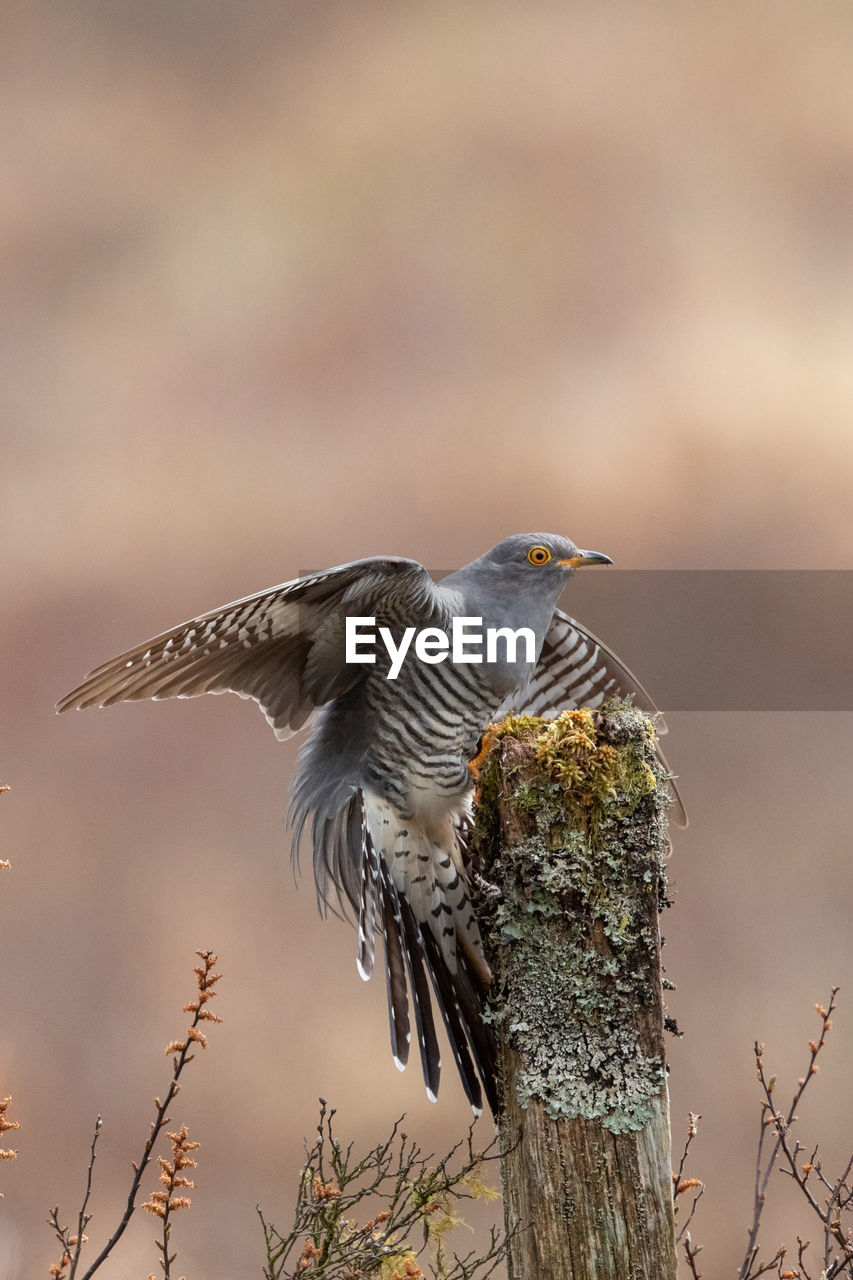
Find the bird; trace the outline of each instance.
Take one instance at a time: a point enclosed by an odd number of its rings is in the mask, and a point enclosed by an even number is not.
[[[377,936],[382,939],[392,1055],[401,1071],[407,1064],[411,1040],[410,1003],[427,1094],[437,1100],[441,1067],[434,1002],[442,1018],[464,1091],[476,1115],[482,1112],[484,1094],[494,1114],[498,1109],[494,1034],[483,1014],[491,977],[471,899],[471,871],[468,848],[475,780],[470,767],[486,729],[511,712],[553,718],[566,708],[598,707],[607,697],[632,694],[636,705],[653,715],[659,714],[646,689],[606,645],[556,605],[577,568],[613,563],[602,553],[582,550],[561,534],[515,534],[438,582],[415,560],[392,556],[370,557],[301,576],[193,618],[105,662],[57,704],[57,711],[141,700],[230,692],[257,702],[280,741],[306,728],[291,787],[289,818],[295,864],[303,838],[310,843],[319,912],[349,915],[357,928],[357,968],[366,981],[374,971]],[[487,642],[477,661],[478,634]],[[686,822],[677,790],[676,814]]]

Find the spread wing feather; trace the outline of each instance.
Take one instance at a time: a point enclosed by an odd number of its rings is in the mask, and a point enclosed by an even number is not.
[[[92,671],[85,681],[57,704],[57,711],[149,698],[192,697],[205,693],[231,692],[256,700],[280,739],[288,738],[307,723],[315,709],[343,693],[361,678],[365,668],[345,663],[344,637],[345,613],[375,615],[380,622],[389,607],[409,602],[416,607],[436,589],[420,563],[402,558],[387,557],[362,560],[282,584],[201,615],[134,647]]]

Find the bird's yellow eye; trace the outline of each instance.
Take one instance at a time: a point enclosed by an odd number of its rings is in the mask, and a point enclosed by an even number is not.
[[[527,559],[530,564],[540,566],[546,564],[553,558],[547,547],[541,545],[537,545],[530,548],[527,553]]]

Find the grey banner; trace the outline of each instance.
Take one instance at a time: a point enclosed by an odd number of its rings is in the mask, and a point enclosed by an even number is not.
[[[629,570],[597,569],[578,571],[562,598],[560,606],[603,640],[635,672],[661,708],[670,711],[853,710],[853,570]]]

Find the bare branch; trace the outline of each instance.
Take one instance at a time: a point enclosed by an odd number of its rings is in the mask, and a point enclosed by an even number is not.
[[[173,1056],[172,1078],[163,1100],[155,1098],[155,1115],[139,1161],[132,1164],[133,1174],[123,1215],[106,1243],[79,1280],[89,1280],[108,1257],[124,1233],[137,1207],[137,1200],[143,1176],[151,1160],[157,1140],[168,1120],[168,1110],[179,1091],[182,1074],[194,1056],[192,1049],[197,1045],[206,1047],[206,1038],[200,1027],[201,1022],[220,1022],[219,1018],[207,1007],[216,994],[215,986],[222,976],[214,972],[217,956],[210,950],[196,952],[201,963],[193,969],[198,983],[196,997],[182,1008],[194,1015],[184,1040],[170,1043],[165,1051]],[[61,1225],[58,1206],[51,1211],[48,1220],[62,1246],[63,1254],[60,1262],[51,1266],[50,1273],[57,1280],[67,1275],[67,1280],[75,1280],[80,1265],[82,1246],[86,1242],[85,1229],[91,1219],[87,1211],[92,1189],[96,1144],[101,1130],[101,1118],[98,1116],[91,1146],[85,1195],[78,1215],[76,1235]],[[172,1209],[185,1206],[174,1202],[181,1197],[172,1197],[170,1203]],[[167,1263],[166,1276],[168,1280],[168,1252],[163,1252]],[[195,1144],[189,1144],[184,1150],[190,1150]]]
[[[790,1105],[785,1113],[776,1109],[773,1097],[776,1081],[774,1076],[767,1076],[764,1065],[764,1046],[756,1042],[754,1049],[757,1074],[763,1095],[760,1132],[756,1165],[754,1212],[745,1256],[739,1272],[741,1280],[752,1280],[775,1269],[779,1275],[797,1276],[798,1272],[782,1272],[781,1267],[786,1251],[782,1246],[768,1263],[759,1262],[758,1233],[770,1175],[780,1154],[787,1165],[779,1170],[790,1176],[822,1225],[824,1236],[823,1280],[830,1280],[843,1274],[853,1277],[853,1241],[850,1228],[844,1225],[843,1217],[853,1198],[853,1190],[849,1181],[853,1165],[853,1156],[841,1175],[833,1181],[824,1175],[816,1145],[808,1159],[802,1160],[806,1149],[797,1141],[791,1139],[791,1129],[797,1118],[797,1110],[806,1089],[819,1070],[817,1059],[824,1047],[837,1003],[837,987],[833,987],[828,1006],[814,1006],[822,1021],[820,1039],[808,1041],[810,1056],[807,1072],[799,1079]],[[807,1278],[804,1259],[808,1243],[798,1238],[799,1273]],[[766,1133],[772,1130],[776,1138],[765,1164],[763,1154]],[[815,1186],[822,1186],[828,1193],[821,1202],[809,1183],[813,1174]]]
[[[507,1253],[507,1240],[493,1228],[486,1249],[459,1255],[449,1250],[445,1240],[460,1220],[456,1215],[459,1200],[497,1196],[481,1177],[483,1166],[498,1159],[496,1139],[481,1152],[474,1149],[474,1128],[441,1159],[425,1154],[401,1129],[402,1119],[395,1124],[389,1138],[357,1157],[352,1144],[343,1145],[336,1137],[333,1124],[335,1113],[323,1099],[315,1143],[306,1150],[306,1161],[299,1179],[293,1223],[288,1233],[279,1232],[257,1209],[266,1241],[266,1280],[290,1280],[306,1273],[325,1280],[398,1275],[407,1279],[423,1276],[419,1257],[428,1241],[434,1246],[433,1275],[443,1280],[488,1280]]]

